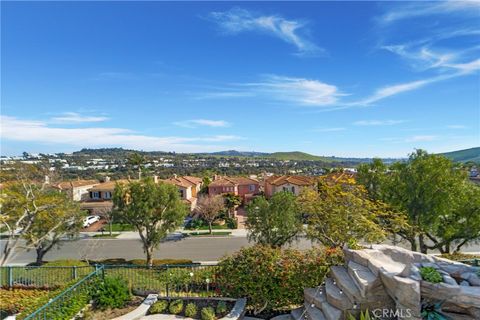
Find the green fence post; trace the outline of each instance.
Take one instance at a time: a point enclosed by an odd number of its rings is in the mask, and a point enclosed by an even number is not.
[[[7,266],[7,270],[8,282],[8,287],[12,287],[13,285],[13,276],[12,271],[13,271],[11,266]]]
[[[169,272],[168,265],[165,265],[166,269],[167,276],[166,291],[166,296],[169,297],[169,287],[170,277]]]

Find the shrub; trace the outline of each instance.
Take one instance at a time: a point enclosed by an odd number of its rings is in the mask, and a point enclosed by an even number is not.
[[[179,299],[180,300],[175,300],[170,303],[169,308],[169,312],[172,314],[179,314],[182,312],[183,308],[183,301]]]
[[[226,218],[225,221],[228,228],[229,229],[237,229],[238,227],[238,222],[236,218]]]
[[[220,261],[216,277],[216,285],[223,296],[238,297],[246,297],[248,302],[248,308],[257,313],[264,310],[268,311],[303,303],[303,287],[314,287],[320,284],[329,270],[329,266],[342,263],[342,251],[338,249],[328,249],[324,250],[314,249],[307,251],[302,251],[289,249],[285,250],[263,246],[256,246],[248,248],[243,248],[238,252]]]
[[[219,301],[216,308],[216,314],[218,315],[222,315],[226,313],[227,311],[227,306],[225,302],[226,301]]]
[[[433,283],[439,283],[443,281],[443,278],[439,271],[432,267],[421,267],[420,269],[420,273],[422,277],[423,280]]]
[[[201,320],[214,320],[216,319],[215,314],[215,312],[213,308],[211,307],[203,307],[201,311]]]
[[[149,313],[152,314],[164,313],[166,310],[168,306],[168,301],[166,300],[160,300],[156,302],[149,308]]]
[[[198,310],[197,311],[197,306],[193,303],[188,303],[185,309],[185,316],[191,318],[195,318],[197,314]]]
[[[131,297],[129,289],[126,282],[122,278],[106,277],[97,284],[97,288],[93,293],[93,299],[97,307],[101,309],[112,308],[121,308],[129,301]]]

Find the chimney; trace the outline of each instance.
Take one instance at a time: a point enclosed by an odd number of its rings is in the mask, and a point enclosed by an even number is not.
[[[50,182],[50,179],[48,175],[45,175],[44,179],[44,183],[47,184],[51,183]]]
[[[111,180],[110,176],[106,176],[105,178],[105,182],[109,182]]]
[[[177,174],[175,174],[173,175],[174,179],[177,179]]]
[[[158,176],[156,175],[153,176],[154,182],[154,183],[158,183]]]
[[[215,181],[219,179],[219,177],[216,173],[213,178],[213,181]]]

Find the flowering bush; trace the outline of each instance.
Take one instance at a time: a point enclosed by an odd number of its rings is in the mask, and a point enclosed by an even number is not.
[[[256,314],[265,311],[286,308],[303,302],[303,288],[317,286],[321,284],[330,266],[342,263],[343,257],[340,249],[330,249],[324,250],[314,249],[307,251],[288,249],[284,250],[267,246],[256,246],[245,248],[221,261],[216,279],[218,287],[223,295],[237,298],[246,296],[248,303],[248,307]]]

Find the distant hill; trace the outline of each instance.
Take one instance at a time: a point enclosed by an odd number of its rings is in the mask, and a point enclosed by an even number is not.
[[[263,158],[279,160],[308,161],[320,161],[328,163],[336,163],[345,162],[355,164],[372,161],[371,158],[336,157],[334,156],[319,156],[299,151],[285,152],[274,152],[272,153],[249,151],[226,150],[217,152],[207,153],[187,153],[182,155],[187,156],[234,157],[257,158]],[[97,149],[83,149],[72,154],[78,156],[84,156],[103,158],[125,158],[133,152],[138,152],[148,156],[181,155],[181,153],[154,151],[149,152],[132,150],[120,148],[101,148]],[[439,154],[457,162],[475,162],[480,163],[480,147],[443,153]],[[388,158],[390,159],[383,159],[386,163],[391,163],[395,161],[400,161],[404,159]]]
[[[480,147],[475,147],[473,148],[455,151],[443,153],[440,154],[442,155],[452,160],[452,161],[461,162],[479,162],[480,164]]]
[[[325,161],[332,161],[332,159],[330,158],[320,156],[312,155],[307,153],[296,151],[292,151],[294,152],[275,152],[268,155],[268,158],[272,158],[278,160],[300,160],[298,161],[304,160]]]
[[[221,156],[238,157],[265,157],[269,155],[268,153],[259,152],[251,151],[245,151],[229,150],[227,151],[223,151],[208,153],[205,154],[210,155]]]

